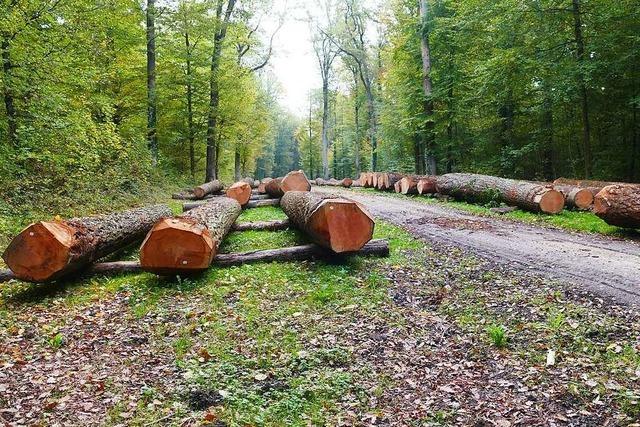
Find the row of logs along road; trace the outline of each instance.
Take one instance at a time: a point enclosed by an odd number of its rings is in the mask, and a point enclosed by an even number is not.
[[[162,275],[188,274],[205,270],[212,264],[230,265],[254,261],[287,261],[356,253],[368,255],[387,256],[389,251],[387,240],[372,240],[374,220],[361,204],[341,196],[310,191],[312,184],[321,186],[366,187],[406,194],[439,194],[470,202],[499,202],[525,210],[550,214],[560,213],[566,206],[575,209],[590,210],[610,224],[622,227],[640,228],[640,184],[559,179],[551,183],[516,180],[477,174],[454,173],[437,176],[420,176],[389,172],[363,172],[358,179],[308,180],[303,171],[293,171],[281,178],[266,178],[260,181],[244,178],[225,189],[221,181],[215,180],[177,194],[172,198],[185,200],[182,214],[174,217],[168,205],[152,205],[109,214],[64,220],[42,221],[30,225],[12,240],[2,256],[10,270],[0,271],[0,281],[15,279],[33,282],[48,282],[70,277],[75,273],[105,275],[126,272],[146,271]],[[292,247],[232,254],[218,254],[218,247],[231,230],[278,230],[291,226],[303,231],[313,244]],[[280,205],[289,220],[252,223],[236,223],[243,208]],[[97,263],[100,259],[141,240],[140,261]]]

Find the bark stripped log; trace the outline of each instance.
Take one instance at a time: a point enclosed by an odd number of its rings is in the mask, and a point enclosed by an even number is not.
[[[564,206],[564,196],[558,191],[548,186],[544,186],[528,182],[477,174],[452,173],[438,176],[437,181],[437,189],[439,193],[449,195],[455,198],[475,202],[487,202],[497,199],[508,204],[517,206],[525,210],[553,214],[561,212]]]
[[[593,212],[607,223],[611,225],[628,228],[640,228],[640,185],[612,185],[604,187],[596,196],[594,201]]]
[[[312,241],[337,253],[356,251],[372,238],[374,227],[374,221],[365,208],[356,202],[336,195],[295,191],[285,193],[281,200],[281,207],[290,220],[292,224],[306,233]]]
[[[271,196],[273,198],[281,198],[284,193],[283,189],[281,188],[281,184],[282,178],[276,178],[266,183],[265,188],[265,192]]]
[[[218,180],[214,180],[207,183],[201,185],[194,188],[193,191],[194,196],[198,199],[202,199],[208,194],[218,193],[218,192],[222,191],[223,187],[222,183]]]
[[[19,278],[26,281],[39,282],[54,280],[76,271],[117,250],[142,238],[160,218],[173,214],[167,205],[154,205],[105,215],[72,219],[63,221],[43,221],[30,225],[12,240],[3,255],[6,264]]]
[[[226,196],[235,200],[242,206],[245,206],[249,201],[251,197],[251,187],[248,183],[243,181],[240,181],[233,184],[228,188],[226,192]]]
[[[378,179],[376,188],[380,190],[389,190],[393,191],[396,182],[400,181],[405,175],[403,174],[392,172],[387,172],[383,173],[380,173]]]
[[[311,191],[311,185],[308,179],[305,174],[301,169],[297,171],[291,171],[282,179],[280,184],[281,190],[285,193],[289,191]]]
[[[177,217],[164,218],[157,222],[148,234],[140,250],[140,262],[144,270],[160,274],[171,274],[198,271],[208,268],[222,240],[230,230],[241,212],[241,205],[233,198],[221,197],[209,201]]]

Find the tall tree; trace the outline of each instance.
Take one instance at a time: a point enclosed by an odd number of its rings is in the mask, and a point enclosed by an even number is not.
[[[146,55],[147,63],[146,67],[147,77],[147,139],[152,158],[152,162],[154,166],[157,164],[158,158],[157,114],[156,77],[156,32],[155,27],[156,11],[155,0],[147,0],[146,19],[146,40],[147,44]]]
[[[435,138],[433,132],[433,103],[432,98],[433,94],[431,74],[431,55],[429,41],[430,24],[431,18],[428,0],[419,0],[419,11],[421,27],[420,32],[420,37],[422,64],[422,87],[424,94],[424,113],[427,119],[422,139],[422,143],[418,150],[416,169],[416,173],[426,173],[434,175],[437,173],[436,168],[435,148],[434,146]]]

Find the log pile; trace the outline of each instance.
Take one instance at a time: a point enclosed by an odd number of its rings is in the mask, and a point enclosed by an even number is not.
[[[306,233],[312,241],[337,253],[356,251],[360,249],[372,238],[374,226],[373,219],[363,206],[356,202],[339,196],[312,192],[293,191],[285,193],[281,200],[281,207],[293,225]]]
[[[158,221],[147,235],[140,250],[140,264],[144,270],[160,274],[173,274],[200,271],[208,268],[222,240],[230,230],[241,212],[241,205],[233,198],[221,197],[206,202],[201,205],[178,217],[164,218]]]
[[[154,205],[105,215],[72,219],[61,221],[42,221],[30,225],[13,239],[3,254],[3,258],[10,269],[22,280],[36,282],[45,282],[60,278],[76,271],[142,238],[160,218],[172,215],[170,208],[165,205]]]

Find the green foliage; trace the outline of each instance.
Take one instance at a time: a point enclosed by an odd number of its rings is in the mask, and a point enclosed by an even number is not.
[[[503,326],[499,325],[489,325],[486,330],[489,337],[493,345],[498,348],[503,348],[507,346],[508,342],[508,338],[505,330]]]

